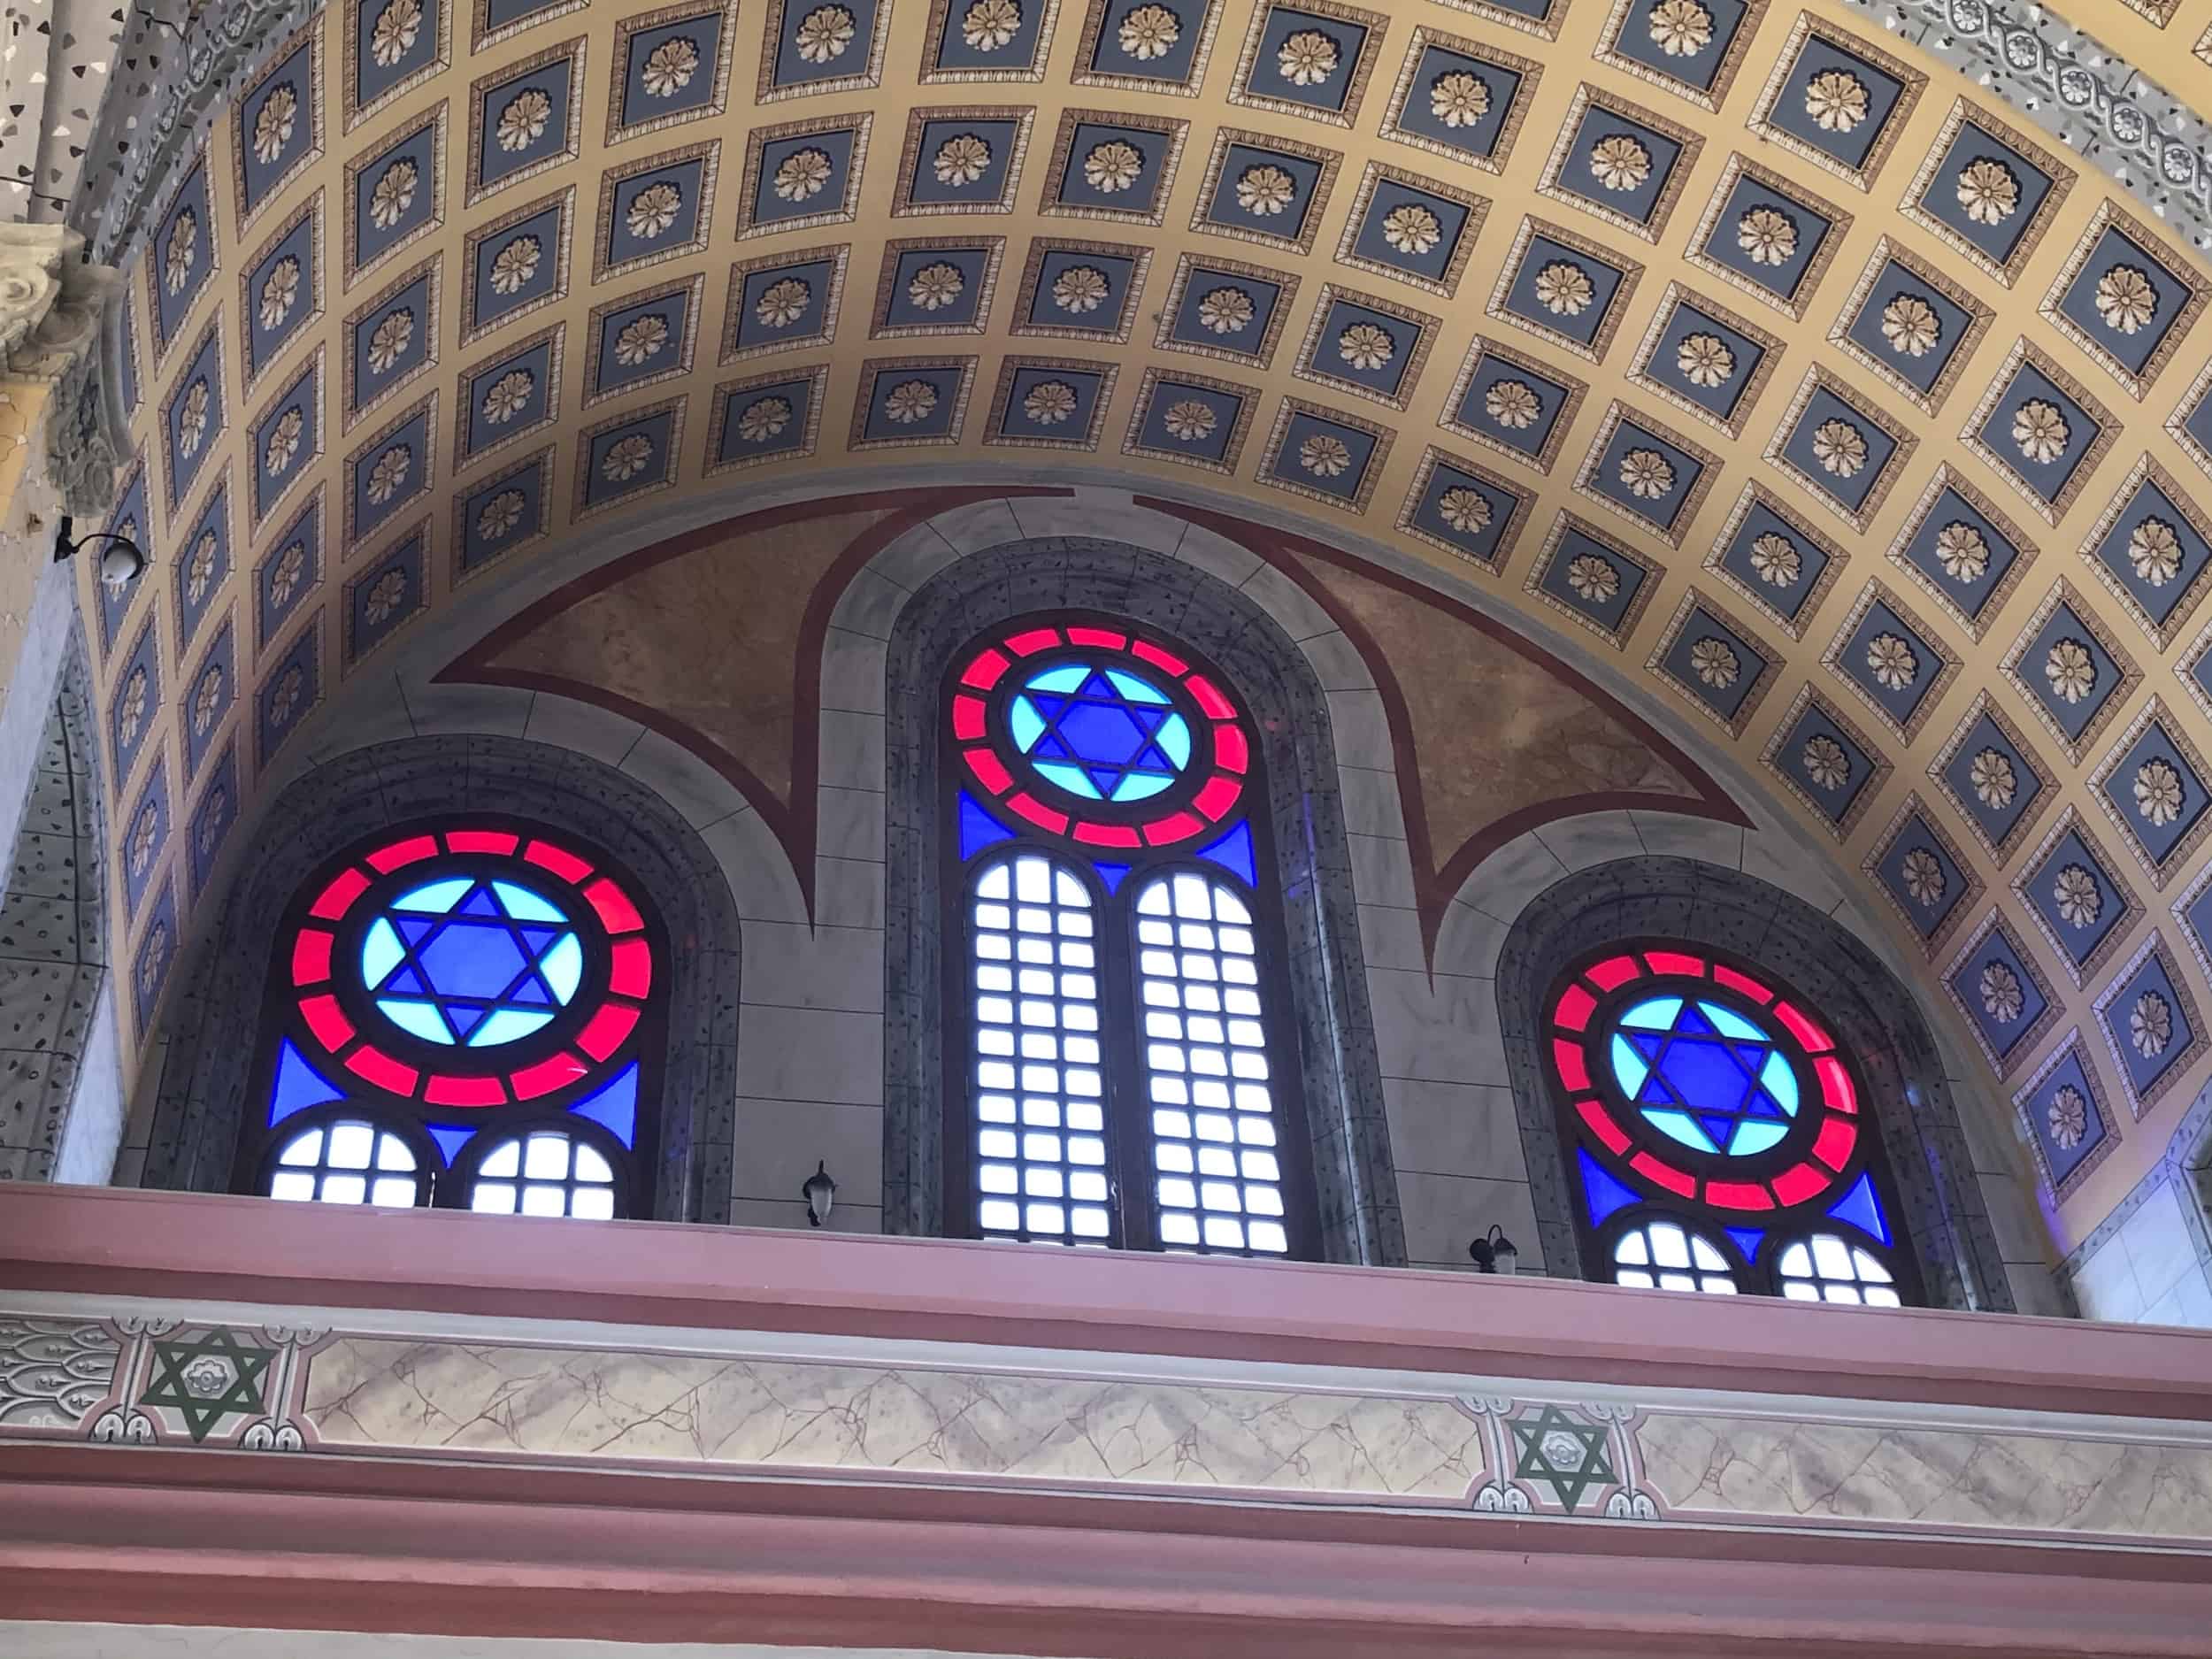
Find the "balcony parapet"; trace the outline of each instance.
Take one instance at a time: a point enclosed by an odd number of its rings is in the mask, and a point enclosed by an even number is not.
[[[1717,1655],[1771,1638],[1778,1596],[1828,1638],[1884,1651],[2008,1642],[2008,1652],[2200,1652],[2212,1589],[2212,1334],[2020,1318],[1699,1298],[1548,1281],[1072,1252],[956,1242],[281,1206],[257,1200],[58,1188],[12,1191],[0,1209],[0,1576],[20,1617],[110,1618],[126,1571],[132,1618],[171,1622],[530,1633],[727,1640],[732,1619],[808,1642],[883,1640],[897,1605],[930,1607],[929,1647],[1115,1655],[1196,1650],[1225,1617],[1291,1653],[1324,1628],[1417,1652],[1509,1629],[1563,1643],[1666,1628]]]

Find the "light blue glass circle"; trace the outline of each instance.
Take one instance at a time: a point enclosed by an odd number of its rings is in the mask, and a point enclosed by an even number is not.
[[[458,875],[432,878],[391,900],[365,930],[359,951],[360,980],[387,1018],[414,1037],[445,1046],[495,1047],[528,1036],[548,1025],[580,989],[583,968],[582,947],[565,911],[534,889],[512,880]]]
[[[1047,781],[1084,799],[1126,803],[1156,795],[1174,785],[1189,764],[1193,749],[1190,726],[1166,693],[1148,678],[1125,668],[1079,661],[1062,663],[1032,675],[1008,704],[1009,733],[1015,747]]]
[[[1700,1152],[1746,1158],[1768,1151],[1787,1136],[1801,1103],[1796,1076],[1774,1033],[1723,1003],[1700,997],[1657,995],[1641,999],[1616,1017],[1607,1051],[1615,1082],[1648,1125],[1671,1139]]]

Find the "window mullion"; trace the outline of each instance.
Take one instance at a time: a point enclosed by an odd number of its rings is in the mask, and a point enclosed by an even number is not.
[[[1135,918],[1129,898],[1138,884],[1125,879],[1110,902],[1110,918],[1102,917],[1105,1002],[1102,1017],[1106,1035],[1109,1150],[1116,1173],[1118,1217],[1123,1248],[1154,1250],[1160,1248],[1153,1197],[1151,1105],[1143,1058],[1142,1010],[1138,997],[1134,935]]]

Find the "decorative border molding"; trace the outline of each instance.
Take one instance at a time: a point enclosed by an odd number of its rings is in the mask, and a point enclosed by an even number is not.
[[[1967,75],[2080,156],[2093,157],[2116,181],[2200,250],[2212,250],[2212,144],[2205,141],[2206,125],[2190,106],[2093,36],[2044,5],[2013,0],[1843,0],[1851,8],[1881,18],[1895,36]],[[2177,130],[2196,135],[2193,140],[2168,135]]]

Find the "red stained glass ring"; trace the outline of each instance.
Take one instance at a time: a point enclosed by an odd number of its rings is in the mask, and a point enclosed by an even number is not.
[[[1686,1199],[1743,1216],[1834,1201],[1860,1156],[1859,1107],[1853,1079],[1824,1025],[1756,972],[1722,963],[1690,947],[1609,952],[1586,963],[1555,992],[1549,1010],[1549,1058],[1554,1081],[1620,1176],[1655,1194]]]
[[[1110,626],[1025,623],[977,646],[958,669],[950,703],[952,737],[972,787],[1006,815],[1091,849],[1172,849],[1209,835],[1239,810],[1248,786],[1253,749],[1248,721],[1219,680],[1179,652]]]
[[[483,827],[400,836],[370,849],[325,882],[294,933],[286,964],[305,1040],[352,1075],[389,1093],[442,1108],[488,1108],[542,1098],[625,1061],[656,977],[655,950],[638,905],[618,878],[557,841]]]

